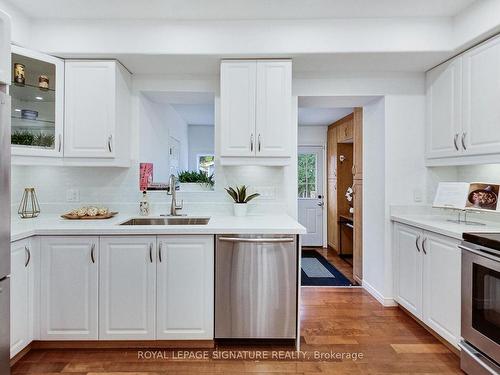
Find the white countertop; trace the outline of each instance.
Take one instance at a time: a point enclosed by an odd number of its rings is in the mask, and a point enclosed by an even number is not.
[[[390,220],[409,225],[457,239],[461,239],[464,232],[500,232],[500,222],[487,221],[475,218],[469,220],[483,223],[487,225],[472,225],[454,223],[447,220],[454,217],[441,215],[423,214],[406,214],[393,214]]]
[[[119,224],[131,218],[139,217],[138,215],[128,214],[119,214],[111,219],[101,220],[66,220],[55,214],[42,214],[38,217],[33,219],[23,219],[13,216],[11,226],[11,242],[35,235],[144,235],[153,234],[157,235],[168,234],[306,234],[306,229],[294,219],[287,215],[250,215],[245,217],[225,216],[213,216],[207,215],[202,217],[211,217],[208,225],[156,225],[134,226],[120,226]]]

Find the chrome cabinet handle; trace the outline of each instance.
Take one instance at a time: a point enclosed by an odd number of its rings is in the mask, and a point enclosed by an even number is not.
[[[112,140],[112,136],[111,134],[108,138],[108,147],[110,154],[112,151],[112,146],[111,144]]]
[[[254,148],[254,136],[252,132],[250,139],[251,152],[253,152]]]
[[[456,151],[459,151],[458,140],[459,135],[457,132],[454,137],[454,144]]]
[[[91,247],[91,259],[92,263],[95,263],[95,244],[92,244]]]
[[[417,239],[416,237],[416,247],[419,253],[421,251],[419,246],[419,242],[421,238],[421,235],[418,235]]]
[[[31,257],[31,255],[29,247],[26,244],[25,248],[26,256],[25,267],[27,267],[29,265]]]
[[[464,132],[463,131],[461,141],[463,149],[466,151],[467,149],[465,142],[465,139],[467,134],[468,133]]]
[[[259,134],[258,137],[258,152],[262,151],[261,150],[261,134]]]
[[[159,247],[158,252],[159,262],[162,262],[162,241],[159,242]]]
[[[422,250],[425,255],[427,255],[427,253],[425,245],[427,241],[427,236],[422,242]]]
[[[226,242],[237,242],[258,243],[285,243],[294,242],[295,240],[296,239],[290,237],[276,238],[250,238],[230,237],[219,237],[218,240]]]
[[[62,148],[62,137],[60,133],[58,136],[59,143],[58,148],[58,152],[61,152]]]
[[[150,262],[153,263],[153,257],[152,253],[153,249],[153,244],[151,243],[150,242],[149,251]]]

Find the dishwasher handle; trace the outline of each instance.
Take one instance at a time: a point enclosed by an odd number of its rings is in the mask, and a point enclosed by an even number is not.
[[[220,241],[229,242],[234,242],[257,243],[291,243],[295,241],[295,238],[291,237],[275,238],[256,238],[234,237],[218,237],[219,242]]]

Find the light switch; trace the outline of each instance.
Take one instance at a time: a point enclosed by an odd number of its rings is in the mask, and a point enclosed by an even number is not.
[[[414,201],[417,202],[422,202],[423,198],[421,189],[417,188],[413,190]]]

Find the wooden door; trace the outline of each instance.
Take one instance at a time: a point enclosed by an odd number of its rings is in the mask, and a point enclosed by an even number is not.
[[[221,143],[221,156],[254,156],[256,152],[257,135],[255,134],[256,118],[256,82],[257,62],[254,60],[228,60],[221,63],[221,121],[220,125]]]
[[[87,157],[108,158],[115,157],[115,143],[116,103],[116,62],[110,61],[68,61],[65,65],[65,108],[64,157]]]
[[[337,134],[338,142],[342,143],[345,142],[352,142],[353,138],[353,115],[352,113],[337,121],[335,124],[337,127]]]
[[[41,340],[98,340],[98,237],[60,237],[42,237],[41,245]]]
[[[425,238],[422,245],[423,257],[423,319],[426,324],[448,341],[457,346],[460,338],[461,310],[461,253],[458,247],[460,241],[427,232],[424,232]]]
[[[353,232],[353,278],[360,284],[362,284],[363,274],[363,239],[362,234],[363,228],[362,221],[363,199],[363,184],[361,180],[354,180],[353,189],[354,193],[353,194],[353,223],[354,227]]]
[[[157,339],[213,339],[214,313],[214,237],[210,235],[194,236],[158,236],[159,241],[157,271],[158,276],[157,315]]]
[[[327,195],[328,193],[327,206],[327,231],[328,245],[334,249],[338,251],[338,222],[337,199],[337,179],[328,179],[328,188]]]
[[[100,266],[99,323],[99,339],[106,340],[155,339],[156,275],[156,236],[108,236],[100,238]]]
[[[500,36],[471,50],[463,55],[463,129],[460,142],[466,155],[500,154]]]
[[[291,134],[292,130],[291,117],[291,98],[292,66],[290,60],[263,60],[257,62],[256,117],[256,156],[267,157],[289,157],[291,154]]]
[[[327,179],[337,179],[337,127],[330,125],[327,131]]]
[[[395,266],[395,290],[397,302],[418,318],[422,319],[422,307],[423,279],[422,270],[423,264],[421,245],[423,235],[421,230],[406,225],[396,224],[394,227],[394,232]]]

